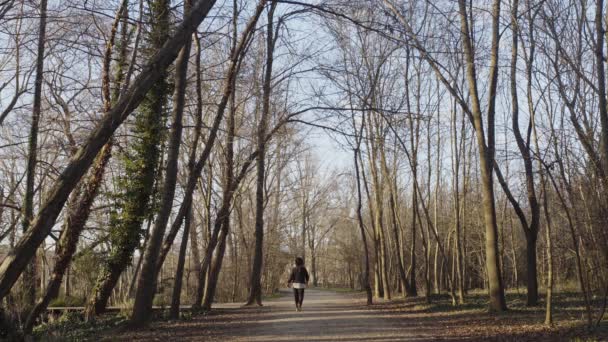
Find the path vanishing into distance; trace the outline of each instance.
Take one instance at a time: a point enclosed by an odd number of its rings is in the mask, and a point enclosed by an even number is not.
[[[391,319],[371,310],[364,305],[364,298],[360,295],[346,294],[307,288],[302,312],[296,312],[293,303],[293,297],[290,291],[283,291],[280,299],[272,301],[267,301],[268,310],[263,314],[257,317],[250,317],[240,324],[235,332],[226,331],[223,337],[237,341],[369,341],[424,340],[419,331],[405,330]]]
[[[280,292],[281,298],[266,300],[263,307],[242,308],[240,304],[217,304],[209,315],[194,318],[188,321],[162,323],[145,330],[108,336],[109,340],[144,340],[225,341],[428,341],[433,340],[431,332],[434,328],[415,325],[406,326],[402,318],[366,307],[363,293],[343,293],[307,288],[302,312],[296,312],[293,302],[292,290],[285,289]]]
[[[451,307],[447,295],[435,299],[433,304],[427,304],[423,297],[403,299],[398,297],[392,301],[375,300],[373,306],[365,306],[365,293],[340,292],[318,289],[306,289],[303,312],[296,312],[291,289],[282,289],[278,298],[264,300],[264,307],[242,307],[242,303],[216,304],[211,312],[192,316],[185,312],[185,317],[178,321],[156,320],[141,330],[131,330],[120,328],[104,331],[90,340],[97,341],[199,341],[254,342],[267,341],[271,342],[290,341],[371,341],[527,341],[607,341],[608,331],[603,327],[592,334],[584,332],[571,323],[581,316],[580,304],[564,305],[558,318],[560,323],[550,329],[540,324],[544,316],[543,307],[525,308],[523,296],[511,298],[512,308],[505,314],[490,314],[484,301],[486,295],[470,293],[470,303],[457,308]],[[569,301],[566,296],[560,301]]]

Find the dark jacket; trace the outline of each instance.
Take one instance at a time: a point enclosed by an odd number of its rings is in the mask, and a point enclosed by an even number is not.
[[[288,281],[290,283],[308,283],[309,279],[309,275],[307,269],[303,266],[297,266],[292,269],[290,277]]]

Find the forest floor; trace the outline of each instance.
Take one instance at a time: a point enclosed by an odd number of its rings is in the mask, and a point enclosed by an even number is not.
[[[315,289],[306,289],[303,312],[296,312],[291,291],[283,290],[280,297],[265,301],[264,307],[243,307],[239,304],[219,304],[209,313],[178,321],[157,321],[144,329],[133,331],[118,328],[104,332],[102,340],[111,341],[125,340],[136,341],[338,341],[432,341],[439,340],[550,341],[608,341],[608,322],[604,321],[602,325],[593,331],[584,330],[581,323],[582,311],[581,304],[568,295],[556,298],[555,326],[549,328],[544,326],[544,306],[528,308],[523,305],[524,295],[510,294],[508,299],[510,311],[500,314],[490,314],[485,309],[485,297],[481,294],[469,293],[467,304],[457,307],[452,307],[448,296],[436,296],[431,304],[427,304],[423,298],[387,301],[379,301],[370,307],[366,306],[363,293],[348,293]]]

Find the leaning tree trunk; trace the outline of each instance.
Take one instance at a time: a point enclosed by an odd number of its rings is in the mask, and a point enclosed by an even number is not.
[[[111,144],[107,144],[101,152],[85,185],[81,196],[78,198],[76,207],[70,211],[66,226],[63,231],[59,240],[55,258],[55,262],[50,280],[47,286],[45,293],[30,313],[24,327],[24,332],[30,333],[38,316],[45,310],[52,299],[56,298],[59,292],[64,275],[69,267],[76,249],[79,238],[91,211],[92,205],[103,179],[103,175],[106,167],[111,156]],[[68,288],[69,280],[66,278],[66,296],[68,296]]]
[[[218,243],[222,239],[218,239],[224,223],[226,216],[230,215],[230,209],[233,195],[242,181],[245,177],[251,165],[257,157],[259,152],[256,148],[245,160],[242,164],[238,174],[231,183],[231,187],[224,194],[221,205],[217,212],[215,221],[209,237],[207,247],[201,265],[201,270],[200,277],[193,305],[192,306],[193,310],[199,310],[202,306],[203,296],[206,296],[205,291],[206,283],[204,278],[206,270],[210,265],[214,250]],[[266,136],[267,143],[275,133],[282,128],[285,123],[289,122],[290,118],[298,114],[291,114],[279,121],[274,127]]]
[[[163,77],[164,72],[177,56],[179,51],[199,25],[205,18],[215,3],[215,0],[199,0],[194,6],[190,16],[176,29],[174,34],[142,69],[142,71],[111,111],[105,113],[96,127],[85,140],[82,146],[64,169],[53,186],[48,192],[48,196],[44,201],[30,227],[15,247],[4,259],[0,265],[0,301],[5,297],[35,254],[37,248],[49,234],[70,193],[90,167],[98,153],[109,140],[115,131],[142,101],[155,82]]]
[[[236,98],[234,90],[231,97],[231,107],[227,122],[227,132],[225,152],[225,175],[223,189],[223,194],[224,198],[223,203],[225,210],[222,216],[217,219],[221,221],[221,231],[218,248],[214,262],[211,266],[209,271],[204,298],[202,305],[202,310],[210,310],[215,294],[217,283],[221,269],[225,252],[227,237],[230,231],[230,212],[231,200],[233,197],[233,193],[237,188],[232,186],[235,181],[234,176],[234,142],[235,140]],[[237,4],[234,0],[234,29],[236,29]],[[233,44],[232,53],[234,55],[236,46]],[[236,85],[235,78],[233,78],[233,87]],[[260,159],[258,150],[258,160]],[[213,250],[209,246],[208,250]]]

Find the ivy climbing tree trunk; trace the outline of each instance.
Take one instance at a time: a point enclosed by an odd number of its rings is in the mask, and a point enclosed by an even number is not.
[[[191,40],[189,40],[181,50],[176,62],[175,87],[171,125],[171,129],[166,168],[162,191],[160,207],[143,256],[143,262],[137,288],[131,321],[132,325],[138,326],[146,322],[150,317],[157,279],[156,268],[157,262],[168,220],[171,213],[177,179],[178,163],[182,132],[182,121],[185,104],[185,96],[187,81],[188,62],[190,54]],[[170,1],[158,0],[159,4],[167,21],[165,28],[168,32],[168,16]],[[184,5],[184,14],[188,14],[191,3],[187,0]]]
[[[126,152],[124,159],[127,177],[121,180],[122,193],[118,203],[120,210],[113,213],[112,224],[110,231],[111,250],[99,274],[96,286],[87,305],[85,315],[89,320],[104,311],[110,296],[121,274],[130,263],[135,249],[139,246],[142,233],[141,227],[146,218],[150,216],[151,200],[154,190],[161,150],[162,131],[164,127],[164,112],[166,103],[168,87],[164,71],[162,78],[158,79],[143,101],[138,110],[132,132],[136,139],[132,144],[132,150]],[[148,34],[148,40],[152,51],[160,49],[168,38],[169,28],[169,0],[156,0],[150,4],[150,14],[149,23],[151,28]]]

